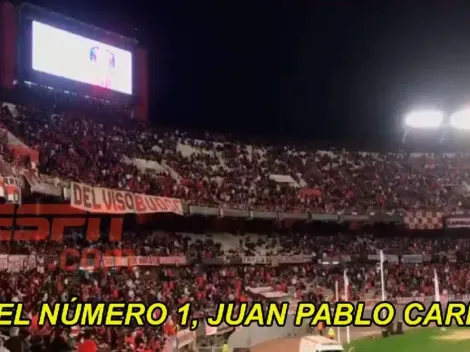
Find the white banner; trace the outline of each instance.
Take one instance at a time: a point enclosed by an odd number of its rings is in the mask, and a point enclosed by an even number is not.
[[[218,328],[217,327],[208,325],[206,321],[205,324],[205,335],[207,336],[211,336],[216,334]]]
[[[29,256],[27,255],[9,255],[8,258],[8,272],[19,272],[25,269],[29,268]],[[34,262],[34,266],[35,268],[35,264]]]
[[[188,329],[184,330],[182,330],[178,332],[176,337],[177,341],[177,347],[178,349],[182,347],[186,346],[190,344],[196,340],[196,332]]]
[[[118,267],[141,266],[164,266],[169,265],[173,266],[180,265],[186,265],[187,261],[186,256],[170,256],[166,257],[150,256],[104,256],[101,264],[105,267]]]
[[[390,263],[398,263],[399,261],[399,257],[398,255],[388,254],[384,254],[385,260],[386,261],[387,261]],[[380,261],[379,254],[371,254],[369,255],[368,256],[368,260],[375,261]]]
[[[462,217],[457,217],[447,218],[446,221],[446,227],[449,228],[470,228],[470,217],[466,217],[460,216]]]
[[[206,322],[205,325],[205,335],[208,336],[218,335],[222,335],[229,332],[234,330],[234,327],[229,326],[225,323],[223,322],[218,326],[217,327],[209,326]]]
[[[267,265],[271,264],[275,265],[282,264],[295,264],[308,263],[312,262],[312,255],[298,255],[286,256],[278,255],[276,256],[241,256],[242,264],[253,265],[257,264],[260,265]]]
[[[1,255],[0,256],[0,271],[6,271],[8,268],[8,255],[3,254]]]
[[[5,199],[7,204],[21,204],[22,197],[20,180],[16,177],[4,177],[0,176],[0,197]]]
[[[94,213],[119,214],[136,214],[159,213],[173,213],[183,215],[183,207],[180,199],[148,195],[135,193],[113,189],[89,186],[85,184],[71,182],[70,206],[75,208]]]
[[[60,197],[62,194],[62,188],[59,186],[52,183],[45,182],[45,178],[39,175],[34,172],[24,170],[23,175],[30,186],[31,192],[35,193],[39,193],[51,196]]]
[[[295,264],[308,263],[312,262],[312,256],[310,255],[292,255],[290,256],[275,256],[275,261],[276,259],[279,264]]]
[[[422,263],[423,261],[423,256],[418,254],[411,254],[407,255],[402,255],[402,262],[405,263]]]
[[[271,257],[269,256],[242,256],[242,263],[245,264],[252,265],[259,264],[263,265],[270,264],[271,262]]]

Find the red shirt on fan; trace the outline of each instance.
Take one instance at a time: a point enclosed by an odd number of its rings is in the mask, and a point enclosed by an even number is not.
[[[97,346],[95,342],[91,339],[87,339],[80,343],[78,348],[78,352],[97,352]]]

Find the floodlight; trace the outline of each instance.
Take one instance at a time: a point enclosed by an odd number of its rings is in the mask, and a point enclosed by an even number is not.
[[[421,111],[415,111],[408,113],[405,117],[405,125],[409,127],[420,129],[434,129],[438,128],[442,125],[444,118],[444,113],[440,111],[436,110],[425,110]]]
[[[469,108],[458,111],[457,111],[450,116],[450,126],[456,129],[463,130],[470,130],[470,108]]]

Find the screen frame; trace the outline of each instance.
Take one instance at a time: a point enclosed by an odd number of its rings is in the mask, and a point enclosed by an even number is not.
[[[135,44],[125,40],[120,41],[117,35],[110,38],[109,33],[86,24],[59,16],[53,13],[49,15],[29,10],[30,11],[19,11],[18,27],[17,60],[17,76],[19,81],[23,82],[27,81],[36,84],[53,88],[80,95],[103,99],[116,103],[130,105],[135,101],[135,89],[136,85],[135,76],[135,53],[136,49]],[[32,25],[33,21],[39,22],[68,32],[125,50],[130,51],[132,58],[132,94],[128,94],[102,88],[89,84],[80,82],[70,79],[42,72],[36,71],[32,68]]]

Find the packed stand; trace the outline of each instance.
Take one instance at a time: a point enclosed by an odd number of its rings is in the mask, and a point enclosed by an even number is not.
[[[40,150],[40,173],[89,184],[182,198],[193,204],[218,205],[237,208],[249,207],[269,210],[310,211],[320,213],[383,211],[394,212],[415,209],[453,210],[467,207],[469,155],[452,154],[430,155],[410,154],[402,152],[384,154],[350,152],[342,150],[314,151],[296,146],[272,146],[267,144],[235,142],[226,138],[208,134],[192,136],[177,130],[150,129],[131,119],[100,121],[81,116],[46,114],[40,111],[17,106],[15,112],[4,105],[0,118],[0,123],[31,148]],[[133,157],[157,163],[159,169],[146,170],[132,163]]]
[[[438,238],[399,236],[392,236],[380,237],[369,234],[363,234],[313,235],[309,233],[295,233],[281,234],[275,233],[270,235],[251,234],[225,235],[230,236],[226,241],[230,239],[238,244],[222,247],[225,255],[243,255],[247,256],[264,255],[272,256],[279,255],[293,255],[304,254],[309,255],[320,260],[324,257],[333,257],[347,254],[351,256],[360,256],[375,255],[382,249],[384,253],[397,255],[410,254],[416,254],[432,256],[440,253],[447,254],[464,253],[470,250],[470,241],[465,238],[454,237]]]
[[[97,248],[103,253],[110,249],[129,249],[134,255],[164,257],[185,256],[191,264],[110,269],[82,267],[78,270],[67,271],[55,260],[41,270],[0,273],[0,301],[24,301],[27,316],[34,322],[29,330],[11,330],[5,340],[0,335],[0,350],[4,344],[9,350],[72,350],[87,343],[90,350],[164,351],[168,337],[176,334],[180,327],[176,307],[191,301],[194,316],[201,317],[211,314],[219,302],[251,302],[261,298],[253,296],[249,288],[269,287],[297,300],[321,301],[344,298],[343,276],[345,268],[351,281],[350,300],[380,297],[380,276],[376,260],[333,264],[322,259],[345,255],[366,257],[376,255],[381,250],[390,255],[417,254],[432,256],[436,254],[453,257],[468,251],[470,242],[464,239],[450,238],[440,239],[338,235],[334,236],[312,236],[308,234],[270,235],[232,235],[229,246],[218,240],[222,237],[159,232],[125,231],[121,242],[113,244],[104,239],[95,243],[86,242],[81,232],[71,231],[62,243],[0,242],[0,254],[18,255],[56,256],[68,248]],[[343,150],[317,151],[294,145],[279,146],[237,141],[231,138],[209,134],[199,135],[173,130],[151,129],[134,120],[100,120],[69,114],[50,114],[33,108],[2,106],[0,124],[29,147],[40,152],[39,173],[67,181],[76,181],[92,185],[181,198],[191,204],[267,210],[310,211],[315,213],[368,212],[382,211],[397,212],[419,209],[452,210],[467,209],[469,154],[414,155],[401,152],[384,154],[347,152]],[[39,305],[44,302],[67,301],[76,295],[82,301],[165,302],[171,311],[172,318],[161,328],[104,328],[87,329],[40,327],[36,324]],[[445,261],[429,264],[395,263],[387,261],[384,265],[388,298],[432,295],[434,267],[439,271],[442,288],[450,294],[470,294],[470,271],[467,264]],[[244,256],[284,256],[309,255],[312,262],[280,265],[228,265],[231,259]],[[7,135],[0,137],[0,161],[28,168],[29,160],[15,159],[7,145]],[[204,264],[204,259],[223,258],[222,265]],[[148,161],[151,168],[142,167],[134,158]],[[340,297],[335,297],[335,282],[340,282]]]
[[[0,274],[0,301],[24,301],[28,316],[33,319],[33,326],[27,332],[21,331],[22,336],[28,336],[28,344],[40,350],[47,350],[54,343],[62,343],[63,337],[73,337],[66,344],[77,344],[84,340],[96,343],[103,351],[116,350],[122,351],[131,347],[145,351],[162,351],[168,337],[176,333],[179,322],[176,307],[186,302],[193,302],[193,315],[200,317],[211,314],[219,302],[252,302],[255,298],[248,288],[259,287],[270,287],[274,290],[284,292],[296,300],[309,300],[315,302],[323,300],[334,300],[335,281],[339,281],[343,293],[343,271],[346,267],[352,285],[350,299],[376,298],[380,296],[380,276],[375,262],[341,264],[337,265],[323,264],[320,258],[343,253],[358,254],[375,254],[381,249],[388,253],[415,253],[428,254],[466,250],[468,241],[456,238],[434,239],[397,237],[391,238],[379,238],[368,235],[352,237],[348,235],[330,236],[309,236],[305,234],[279,235],[233,235],[232,246],[225,245],[229,237],[156,232],[150,233],[124,232],[120,248],[130,248],[139,255],[175,256],[184,255],[194,260],[195,265],[122,268],[118,270],[86,269],[71,271],[62,270],[56,263],[41,271],[34,270],[27,272],[4,272]],[[163,301],[171,308],[172,319],[159,329],[132,327],[128,329],[100,328],[72,333],[72,329],[55,329],[47,326],[40,328],[34,323],[40,302],[66,301],[77,295],[82,301],[95,302],[99,301],[146,302]],[[456,263],[446,263],[427,265],[385,263],[387,293],[390,298],[426,295],[433,295],[433,267],[437,268],[442,278],[442,288],[452,293],[470,293],[470,271],[467,265]],[[61,252],[65,247],[86,248],[90,245],[78,230],[67,234],[64,244],[15,242],[4,242],[0,248],[1,254],[27,254],[46,255]],[[312,255],[312,261],[308,263],[272,266],[266,265],[204,265],[204,258],[268,255],[294,255],[300,253]],[[110,248],[111,244],[105,241],[91,244],[103,251]]]
[[[100,346],[100,350],[107,351],[112,350],[125,351],[129,349],[144,351],[161,351],[169,336],[173,336],[178,330],[179,318],[175,311],[178,306],[187,302],[192,302],[193,314],[197,317],[203,317],[214,312],[217,304],[221,302],[251,302],[253,299],[247,287],[271,286],[280,291],[286,292],[292,288],[299,290],[306,287],[302,280],[307,280],[312,272],[311,265],[276,268],[261,266],[179,266],[116,268],[107,270],[98,268],[91,271],[84,268],[68,272],[55,262],[42,270],[0,272],[0,302],[24,302],[26,315],[33,321],[30,329],[19,331],[25,344],[24,350],[49,350],[59,342],[63,345],[60,350],[71,350],[73,346],[88,341]],[[113,328],[77,329],[78,327],[65,328],[39,327],[37,323],[37,313],[41,303],[65,302],[76,296],[83,302],[148,302],[162,301],[169,307],[172,317],[160,328],[145,327]],[[160,233],[146,238],[128,233],[121,245],[132,245],[135,250],[142,248],[139,255],[175,255],[183,253],[190,256],[197,252],[202,252],[209,256],[219,256],[223,254],[220,244],[208,239],[204,241],[199,238],[195,239],[168,233],[164,236]],[[34,243],[4,242],[1,253],[47,255],[54,251],[60,253],[62,246],[54,247],[49,243]],[[85,248],[86,240],[77,232],[68,235],[64,244],[78,248]],[[19,332],[10,331],[10,339]]]

